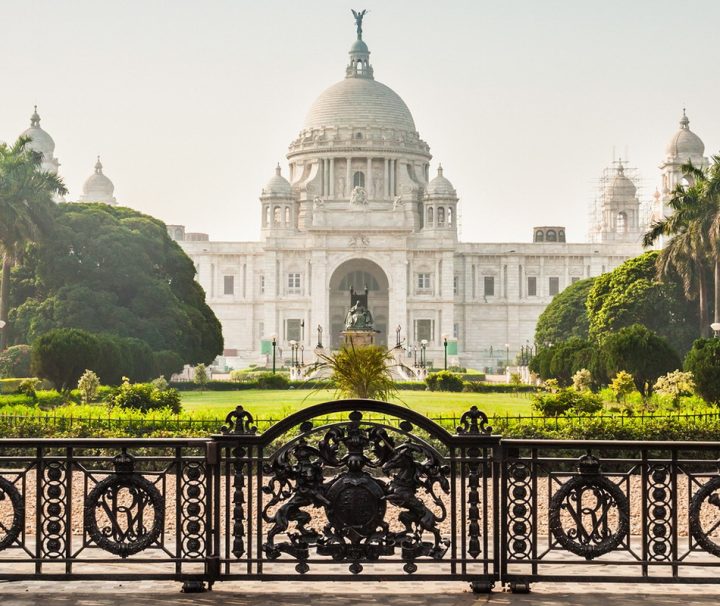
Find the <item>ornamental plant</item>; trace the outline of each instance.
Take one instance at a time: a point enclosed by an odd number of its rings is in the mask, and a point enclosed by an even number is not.
[[[82,403],[87,404],[95,400],[97,395],[98,389],[100,386],[100,380],[96,373],[91,370],[86,369],[78,381],[78,389],[81,394]]]
[[[178,415],[182,409],[179,391],[175,389],[161,390],[149,383],[130,383],[128,379],[124,378],[125,380],[116,393],[108,399],[109,406],[114,407],[137,410],[144,413],[154,410],[162,410],[167,409]]]
[[[694,395],[695,385],[692,373],[676,370],[659,377],[653,388],[658,394],[672,398],[672,402],[675,407],[679,405],[681,397]]]
[[[437,372],[428,374],[425,381],[430,391],[462,392],[463,388],[463,381],[461,376],[455,373],[444,370]]]
[[[616,375],[611,382],[610,387],[614,394],[616,399],[616,401],[625,403],[628,395],[634,391],[636,386],[633,376],[628,371],[621,370]]]
[[[573,387],[576,391],[582,392],[591,390],[592,380],[592,376],[591,372],[587,369],[584,368],[577,371],[572,377]]]
[[[391,354],[383,347],[372,345],[356,348],[351,344],[330,355],[320,353],[319,357],[321,361],[318,365],[318,370],[325,369],[332,371],[332,379],[339,395],[346,398],[361,398],[387,400],[397,393],[397,388],[393,379],[391,369],[395,362]]]

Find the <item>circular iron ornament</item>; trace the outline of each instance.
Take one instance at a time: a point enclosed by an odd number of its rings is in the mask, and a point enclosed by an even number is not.
[[[707,482],[696,492],[692,498],[689,510],[689,526],[690,532],[697,544],[710,554],[720,557],[720,544],[710,539],[707,533],[703,530],[700,516],[702,505],[706,502],[715,507],[720,509],[720,496],[714,494],[720,487],[720,477],[715,477]]]
[[[559,544],[566,550],[590,560],[612,551],[622,544],[629,531],[629,502],[622,490],[613,482],[598,474],[575,476],[562,485],[550,500],[549,513],[549,524],[551,532]],[[564,529],[561,517],[562,510],[568,510],[576,523],[576,528]],[[585,492],[590,492],[597,502],[591,509],[583,507],[582,498]],[[615,531],[610,530],[608,517],[612,509],[617,509],[618,526]],[[590,517],[593,522],[591,529],[586,528],[582,521],[585,516]],[[573,502],[579,510],[571,511]]]
[[[6,534],[0,541],[0,552],[13,544],[20,534],[24,525],[24,505],[22,497],[13,483],[0,476],[0,502],[8,498],[13,509],[12,522],[10,527],[6,529]]]
[[[124,473],[109,476],[97,484],[85,499],[84,520],[85,529],[91,538],[100,548],[124,558],[144,550],[157,541],[164,526],[164,498],[155,486],[141,475]],[[117,495],[122,488],[127,489],[133,502],[128,506],[117,503]],[[97,518],[97,511],[101,507],[110,520],[110,526],[100,529]],[[152,507],[154,518],[152,527],[148,530],[143,524],[147,505]],[[127,523],[127,529],[120,528],[118,521],[119,513]]]

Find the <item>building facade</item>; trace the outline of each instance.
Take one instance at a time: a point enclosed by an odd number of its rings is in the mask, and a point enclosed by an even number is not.
[[[399,338],[411,359],[422,346],[429,362],[442,366],[446,341],[450,364],[492,370],[512,363],[520,349],[533,343],[536,320],[555,295],[574,282],[609,271],[642,251],[640,240],[648,222],[665,214],[672,189],[685,178],[681,166],[689,160],[701,168],[708,165],[702,141],[690,129],[685,113],[660,165],[662,185],[644,213],[632,171],[619,162],[606,169],[586,243],[569,243],[563,226],[534,227],[527,242],[497,243],[467,243],[458,239],[458,195],[441,166],[431,171],[430,146],[421,139],[409,108],[393,90],[375,79],[369,51],[360,29],[351,47],[344,79],[325,90],[312,105],[299,135],[289,144],[287,179],[279,166],[260,193],[261,239],[256,242],[214,242],[205,234],[188,232],[183,225],[168,225],[168,231],[194,261],[209,304],[222,323],[226,349],[218,364],[231,369],[270,362],[270,342],[275,339],[280,357],[289,359],[291,341],[303,347],[305,362],[312,360],[316,346],[338,347],[351,289],[367,289],[379,343],[394,347]],[[115,202],[112,182],[103,174],[99,159],[79,201]],[[52,138],[39,127],[40,118],[35,111],[28,131],[33,147],[44,154],[44,169],[58,171]]]

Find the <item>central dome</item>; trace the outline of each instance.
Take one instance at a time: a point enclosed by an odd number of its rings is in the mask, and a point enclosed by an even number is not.
[[[416,129],[414,121],[409,109],[400,96],[387,86],[371,78],[346,78],[325,90],[313,104],[305,119],[304,128],[309,130],[327,127],[340,127],[344,126],[361,127],[377,127],[385,129],[394,129],[415,133]]]

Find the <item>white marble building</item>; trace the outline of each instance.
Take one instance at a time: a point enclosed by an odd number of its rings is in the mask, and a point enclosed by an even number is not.
[[[458,195],[441,166],[431,172],[429,145],[421,139],[408,106],[392,89],[374,79],[368,48],[360,34],[351,46],[344,79],[325,90],[311,106],[301,131],[288,148],[289,175],[285,179],[279,166],[261,191],[261,240],[256,242],[212,242],[206,234],[188,232],[183,225],[168,225],[168,231],[194,261],[209,303],[223,325],[225,351],[218,365],[233,368],[269,363],[271,338],[275,334],[280,356],[289,361],[291,340],[303,345],[305,362],[312,359],[321,326],[323,346],[338,346],[351,288],[369,290],[369,303],[382,344],[395,345],[397,328],[408,350],[427,340],[427,359],[442,367],[446,335],[450,363],[476,368],[496,368],[512,362],[522,346],[532,345],[536,320],[554,296],[574,281],[608,271],[641,252],[640,237],[646,226],[636,186],[621,162],[607,170],[605,184],[587,243],[568,243],[562,226],[528,227],[528,242],[476,243],[458,241]],[[655,217],[665,213],[670,190],[684,178],[680,166],[689,159],[697,166],[707,165],[702,141],[691,131],[684,112],[678,132],[672,137],[661,166],[662,191],[656,193],[652,211]],[[99,160],[79,200],[115,203],[112,183],[103,175]],[[58,170],[52,138],[41,129],[36,111],[26,132],[44,155],[46,169]]]

